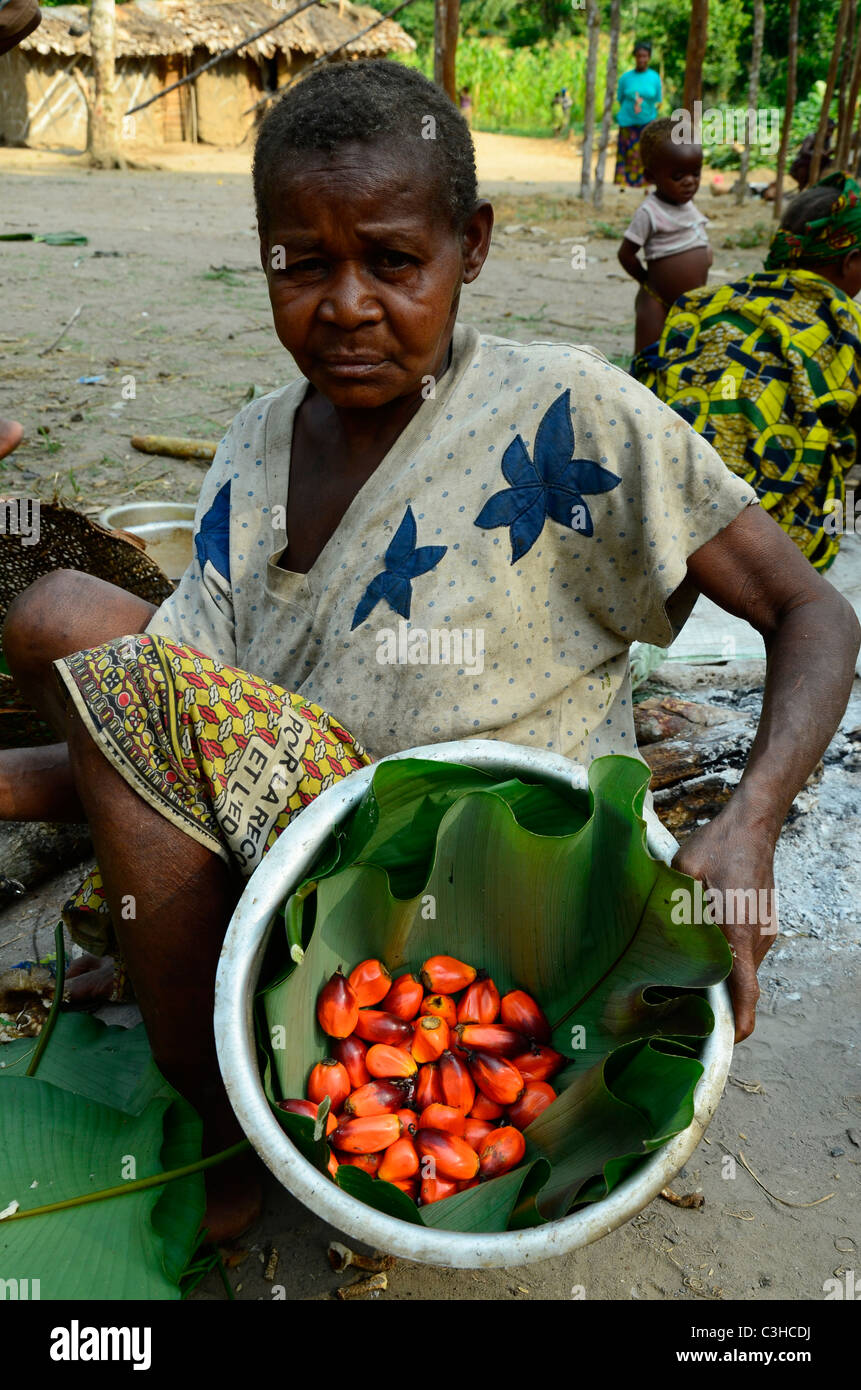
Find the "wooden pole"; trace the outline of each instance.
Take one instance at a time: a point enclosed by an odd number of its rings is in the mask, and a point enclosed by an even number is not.
[[[691,0],[691,14],[686,56],[685,76],[682,103],[683,108],[693,114],[694,102],[702,100],[702,70],[708,36],[708,0]]]
[[[850,0],[841,0],[833,49],[829,66],[811,162],[808,186],[814,185],[819,179],[827,132],[830,107],[835,87],[839,61],[849,17]]]
[[[783,186],[790,132],[796,97],[797,79],[799,0],[790,0],[789,17],[787,85],[784,116],[778,155],[775,194],[773,213],[775,221],[780,219],[782,207]]]
[[[618,50],[621,8],[621,0],[611,0],[609,49],[607,61],[605,93],[596,169],[593,201],[596,208],[602,207],[605,165],[610,136],[612,105],[615,97],[618,61]]]
[[[587,198],[591,183],[591,164],[594,135],[596,95],[595,91],[599,37],[600,33],[600,12],[598,0],[587,0],[588,55],[585,79],[584,119],[581,173],[580,198]]]
[[[92,61],[92,104],[88,126],[88,153],[91,164],[97,168],[116,168],[122,165],[120,149],[120,126],[116,88],[115,55],[115,0],[91,0],[89,26]]]
[[[750,163],[752,131],[759,95],[760,71],[763,43],[765,12],[765,0],[754,0],[754,19],[748,92],[748,107],[746,119],[744,146],[741,153],[739,176],[734,189],[736,204],[743,204],[747,195],[747,179]]]
[[[842,170],[848,170],[850,163],[850,151],[853,145],[856,126],[856,114],[861,82],[861,34],[856,23],[848,95],[842,120],[838,130],[838,142],[836,154],[836,164]]]
[[[447,94],[453,102],[457,102],[456,71],[456,53],[459,25],[459,12],[460,0],[435,0],[434,57],[434,80]]]

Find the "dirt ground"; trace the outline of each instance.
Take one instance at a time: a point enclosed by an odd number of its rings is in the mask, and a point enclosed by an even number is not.
[[[53,247],[34,242],[3,243],[3,312],[0,321],[0,413],[23,421],[26,440],[0,467],[0,493],[49,497],[53,491],[94,515],[109,503],[143,499],[194,500],[203,466],[135,453],[129,436],[146,431],[216,439],[251,391],[273,389],[296,372],[272,333],[250,198],[247,152],[174,147],[149,156],[155,167],[108,174],[86,171],[75,158],[0,149],[0,232],[77,230],[89,237],[87,246]],[[426,1268],[400,1260],[388,1277],[387,1299],[566,1299],[582,1284],[588,1300],[820,1300],[826,1278],[858,1266],[861,1093],[857,1000],[861,969],[859,829],[861,825],[861,685],[855,695],[806,813],[784,833],[778,857],[783,929],[761,972],[763,995],[757,1032],[735,1052],[731,1080],[708,1134],[673,1186],[680,1192],[703,1191],[705,1207],[683,1211],[658,1199],[628,1224],[584,1251],[522,1269],[473,1272]],[[572,146],[481,134],[477,139],[482,187],[498,209],[493,249],[480,279],[463,293],[462,318],[487,331],[519,339],[589,342],[622,364],[632,345],[634,287],[617,265],[615,250],[641,195],[607,186],[600,213],[573,196],[580,165]],[[290,1299],[326,1299],[344,1279],[331,1274],[324,1251],[334,1233],[270,1180],[265,1216],[244,1242],[248,1254],[228,1276],[240,1299],[271,1299],[273,1286],[262,1280],[263,1259],[273,1244],[281,1254],[276,1280]],[[697,202],[711,219],[715,282],[760,267],[771,226],[771,209],[754,199],[740,209],[711,193],[708,171]],[[71,869],[0,913],[0,967],[49,951],[59,905],[82,875]],[[733,1180],[721,1176],[725,1152],[743,1154],[763,1186],[738,1162]],[[212,1276],[195,1297],[224,1298],[220,1283]],[[574,246],[585,248],[586,268],[571,268]],[[57,346],[50,346],[80,305],[80,312]],[[761,693],[754,684],[744,698],[755,706]]]

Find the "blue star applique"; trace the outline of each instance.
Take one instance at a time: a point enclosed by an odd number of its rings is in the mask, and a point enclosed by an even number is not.
[[[519,433],[507,447],[501,461],[501,470],[511,489],[495,493],[485,504],[474,523],[480,529],[509,526],[512,549],[512,565],[528,552],[540,535],[547,517],[587,536],[594,534],[592,520],[584,495],[606,492],[619,485],[621,478],[591,460],[574,458],[575,439],[570,414],[570,391],[566,390],[549,407],[539,423],[535,439],[533,461]]]
[[[394,612],[409,620],[412,596],[411,580],[433,569],[440,561],[447,550],[448,546],[423,546],[416,549],[417,527],[411,507],[407,506],[404,516],[384,556],[385,570],[373,578],[359,601],[354,614],[351,631],[362,624],[380,600],[384,598]]]

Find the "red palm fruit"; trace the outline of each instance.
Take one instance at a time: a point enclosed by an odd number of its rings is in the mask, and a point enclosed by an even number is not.
[[[383,1114],[374,1116],[342,1119],[333,1133],[332,1142],[335,1148],[351,1154],[371,1154],[387,1148],[401,1136],[403,1127],[396,1114]]]
[[[458,1182],[437,1178],[423,1178],[421,1182],[419,1199],[421,1205],[428,1205],[453,1195],[459,1190]]]
[[[550,1025],[543,1011],[533,998],[523,990],[514,990],[503,996],[500,1005],[500,1019],[505,1025],[521,1033],[531,1040],[541,1043],[548,1043],[551,1035]]]
[[[318,997],[316,1009],[318,1022],[323,1030],[328,1036],[336,1038],[345,1038],[355,1031],[359,1009],[355,994],[339,967],[322,989]]]
[[[331,1110],[338,1113],[352,1090],[347,1070],[341,1063],[332,1058],[327,1058],[314,1066],[310,1074],[307,1086],[307,1098],[319,1105],[327,1094],[331,1102]]]
[[[354,1116],[369,1116],[397,1112],[404,1104],[404,1086],[393,1080],[371,1080],[363,1086],[353,1091],[346,1100],[343,1107],[345,1115]]]
[[[371,1177],[375,1177],[382,1159],[382,1151],[364,1154],[353,1154],[339,1153],[339,1161],[341,1165],[354,1166],[368,1173]]]
[[[496,1127],[493,1122],[469,1118],[464,1121],[462,1136],[468,1144],[478,1152],[487,1137]]]
[[[404,1180],[396,1180],[392,1183],[412,1199],[416,1203],[419,1191],[419,1182],[416,1178]]]
[[[437,955],[428,959],[421,968],[421,978],[427,989],[434,994],[454,994],[470,985],[476,977],[477,972],[475,968],[448,955]]]
[[[441,1055],[439,1063],[439,1077],[442,1094],[441,1099],[445,1104],[458,1109],[465,1115],[469,1113],[475,1102],[475,1086],[470,1075],[466,1060],[462,1059],[450,1049]]]
[[[465,1181],[477,1176],[479,1169],[479,1156],[461,1137],[443,1131],[419,1128],[415,1140],[416,1148],[422,1160],[429,1160],[433,1165],[433,1175],[455,1181]],[[428,1171],[429,1163],[422,1163],[422,1173]]]
[[[351,1084],[351,1089],[355,1090],[364,1085],[370,1080],[365,1061],[367,1046],[355,1034],[347,1038],[337,1040],[332,1047],[333,1056],[346,1068]]]
[[[448,995],[439,994],[425,996],[420,1009],[420,1014],[435,1016],[443,1018],[449,1027],[453,1028],[457,1022],[457,1007],[454,1000]]]
[[[396,979],[382,1002],[385,1011],[400,1019],[407,1021],[413,1020],[419,1012],[424,996],[424,987],[414,974],[405,974]]]
[[[305,1099],[291,1099],[278,1102],[279,1108],[285,1111],[302,1115],[313,1119],[317,1119],[318,1103]],[[326,1136],[330,1135],[337,1126],[338,1121],[330,1107],[326,1122]]]
[[[556,1093],[548,1083],[542,1082],[528,1082],[522,1095],[510,1108],[508,1117],[512,1125],[522,1131],[546,1109],[556,1098]]]
[[[366,1064],[371,1077],[379,1079],[389,1079],[406,1078],[414,1075],[417,1070],[417,1065],[410,1053],[402,1048],[385,1044],[376,1044],[369,1048],[366,1058]]]
[[[419,1157],[412,1139],[403,1135],[385,1150],[378,1171],[378,1177],[385,1181],[395,1181],[413,1178],[419,1172]]]
[[[380,1010],[366,1009],[359,1012],[355,1028],[355,1032],[359,1038],[371,1043],[381,1043],[397,1046],[408,1045],[412,1037],[412,1024]]]
[[[457,1023],[493,1024],[498,1017],[500,1005],[500,995],[492,979],[488,978],[474,981],[466,990],[457,1005]]]
[[[411,1051],[416,1062],[423,1063],[438,1060],[447,1047],[449,1039],[449,1029],[447,1023],[441,1017],[430,1015],[422,1015],[415,1021],[411,1047]]]
[[[522,1035],[503,1025],[497,1024],[458,1024],[455,1031],[459,1046],[468,1051],[478,1049],[506,1057],[513,1057],[522,1052],[526,1041]]]
[[[360,963],[349,975],[349,982],[354,991],[360,1008],[373,1006],[382,1001],[391,987],[391,976],[385,965],[377,959],[369,959]]]
[[[469,1114],[469,1118],[490,1121],[497,1120],[504,1114],[504,1107],[479,1091]]]
[[[470,1055],[469,1071],[478,1088],[490,1099],[504,1106],[512,1104],[519,1098],[524,1089],[524,1081],[517,1067],[511,1062],[495,1054],[478,1051]]]
[[[531,1050],[518,1055],[512,1059],[514,1064],[526,1082],[539,1081],[545,1081],[557,1073],[564,1066],[565,1058],[560,1054],[551,1048],[535,1044]]]
[[[422,1111],[418,1124],[418,1130],[427,1129],[434,1129],[462,1136],[464,1131],[465,1117],[461,1111],[444,1104],[434,1103]]]
[[[447,1103],[443,1090],[438,1061],[432,1061],[421,1066],[418,1073],[415,1095],[415,1106],[420,1112],[433,1103]]]
[[[458,1193],[479,1185],[480,1178],[473,1178],[471,1180],[457,1183],[457,1187]]]
[[[404,1127],[404,1134],[410,1137],[414,1136],[418,1127],[418,1115],[413,1109],[407,1108],[402,1108],[396,1112]]]
[[[330,1175],[333,1179],[336,1177],[337,1171],[340,1165],[338,1160],[334,1153],[330,1151],[329,1157],[327,1163],[327,1169]]]
[[[487,1137],[479,1152],[481,1179],[490,1179],[509,1171],[521,1161],[525,1153],[526,1142],[521,1131],[509,1124],[496,1129]]]

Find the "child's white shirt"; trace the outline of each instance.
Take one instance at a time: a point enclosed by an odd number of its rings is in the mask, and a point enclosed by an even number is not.
[[[625,238],[642,247],[647,261],[659,259],[686,251],[695,247],[708,246],[706,230],[708,219],[697,209],[692,201],[679,205],[668,203],[658,197],[654,192],[650,192],[637,210],[625,234]]]

